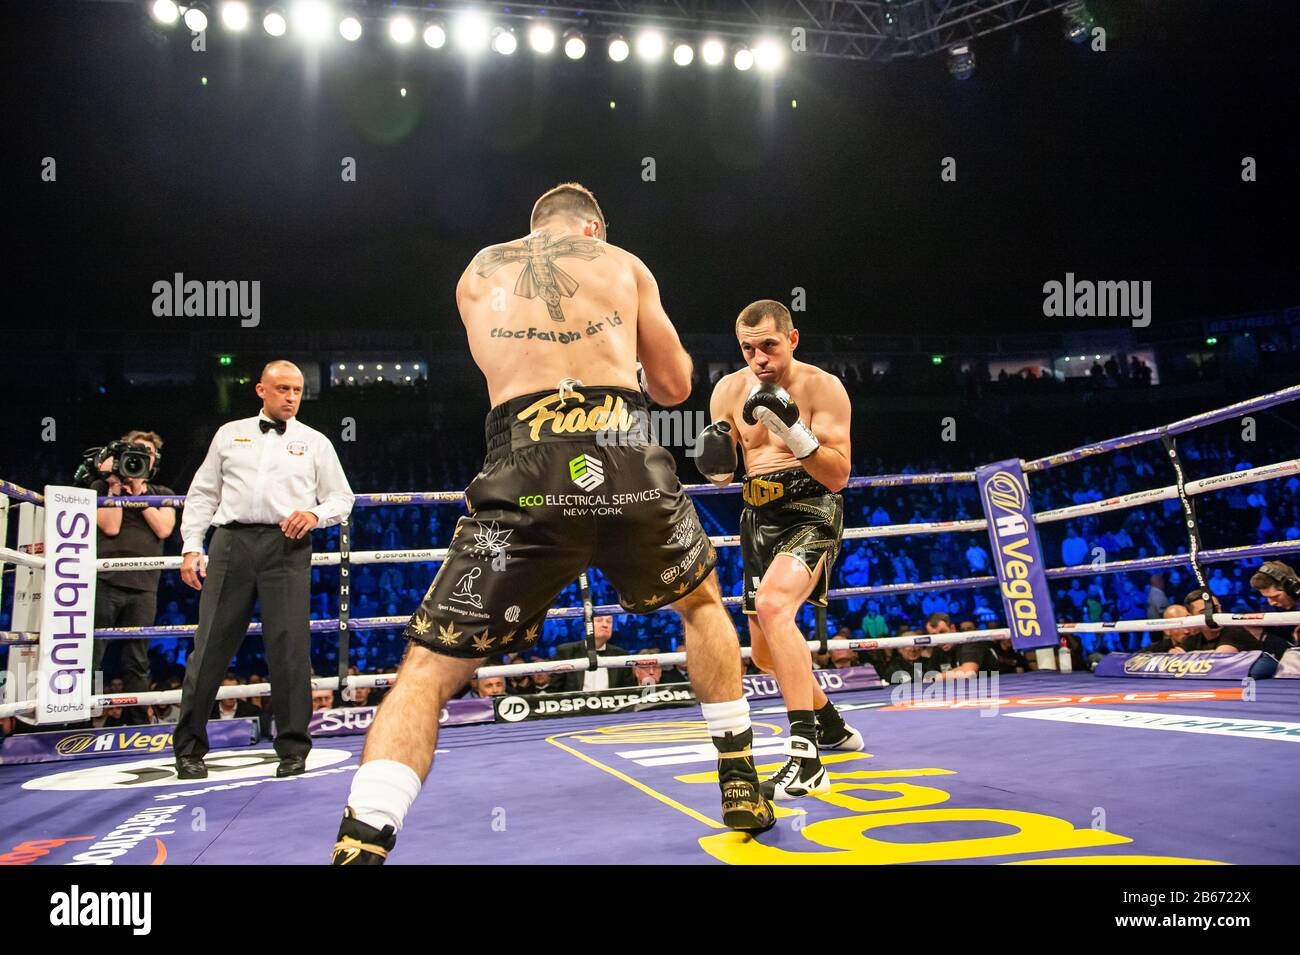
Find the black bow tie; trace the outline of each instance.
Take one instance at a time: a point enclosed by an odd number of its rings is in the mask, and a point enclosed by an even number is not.
[[[283,435],[288,424],[284,421],[269,421],[265,419],[259,419],[259,425],[262,433],[264,434],[268,431],[274,429],[278,434]]]

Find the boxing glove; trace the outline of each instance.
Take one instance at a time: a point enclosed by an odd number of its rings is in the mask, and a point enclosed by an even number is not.
[[[735,443],[732,437],[730,424],[725,421],[718,421],[709,425],[701,431],[697,444],[696,465],[701,474],[713,483],[720,484],[731,482],[738,463]]]
[[[820,446],[817,436],[800,420],[799,407],[784,389],[770,383],[759,383],[750,392],[743,407],[743,419],[750,425],[761,423],[784,442],[795,457],[801,460],[813,454]]]

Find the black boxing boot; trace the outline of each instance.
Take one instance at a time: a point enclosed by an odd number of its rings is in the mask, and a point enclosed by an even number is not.
[[[338,834],[338,840],[334,847],[331,861],[332,865],[382,865],[395,844],[395,832],[393,826],[384,826],[381,831],[358,820],[352,808],[347,806]]]
[[[732,829],[756,833],[766,831],[775,825],[776,819],[773,807],[761,792],[752,754],[753,728],[737,733],[728,733],[723,736],[714,736],[713,741],[719,753],[718,772],[722,798],[723,824]]]

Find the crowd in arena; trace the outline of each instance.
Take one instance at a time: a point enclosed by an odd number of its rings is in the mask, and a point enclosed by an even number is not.
[[[1105,573],[1103,563],[1185,552],[1188,544],[1178,500],[1039,526],[1048,566],[1087,566],[1081,575],[1053,581],[1055,611],[1061,622],[1094,622],[1158,617],[1196,582],[1186,565],[1154,573]],[[985,576],[993,573],[985,531],[846,540],[832,575],[832,587],[861,587]],[[997,627],[1003,612],[995,587],[945,589],[830,601],[828,632],[848,637],[898,636],[921,630],[930,614],[944,613],[967,629]],[[1204,547],[1300,539],[1300,478],[1294,476],[1217,491],[1195,500]],[[1029,475],[1036,512],[1173,483],[1173,476],[1158,443],[1107,454],[1102,463],[1083,462]],[[967,482],[846,490],[846,528],[981,517],[974,484]],[[353,514],[353,551],[444,547],[461,512],[458,505],[359,507]],[[403,621],[420,602],[438,566],[432,562],[356,565],[351,576],[351,618],[391,617]],[[1244,444],[1229,434],[1184,438],[1179,447],[1191,479],[1286,460],[1287,442]],[[463,486],[468,475],[454,456],[398,455],[403,473],[360,467],[351,477],[357,490],[373,491]],[[617,616],[618,645],[631,653],[681,649],[681,627],[675,615]],[[391,672],[406,646],[399,627],[354,630],[349,659],[364,672]],[[1262,606],[1247,582],[1258,561],[1242,561],[1211,567],[1208,584],[1227,612],[1251,612]],[[161,575],[158,625],[182,624],[196,619],[198,596],[173,574]],[[1076,666],[1113,650],[1138,650],[1160,635],[1135,632],[1077,636]],[[314,568],[312,618],[331,619],[338,613],[338,571],[333,567]],[[560,645],[582,639],[581,621],[551,619],[530,658],[551,658]],[[898,465],[863,455],[854,470],[858,474],[938,472],[952,465],[937,459]],[[734,502],[710,496],[697,499],[711,533],[732,533]],[[187,640],[154,641],[155,674],[161,675],[184,663]],[[739,548],[718,548],[718,571],[726,593],[739,593]],[[314,668],[321,674],[337,673],[337,643],[331,636],[314,640]],[[234,671],[244,675],[266,671],[259,640],[250,638],[235,661]],[[597,571],[591,583],[597,604],[615,604],[615,594]],[[318,533],[317,550],[337,550],[337,531]],[[579,603],[576,583],[558,597],[557,607]],[[815,628],[813,608],[807,606],[799,618],[811,639]],[[1020,669],[1033,667],[1005,647],[1001,654]],[[737,608],[734,612],[742,642],[747,642],[747,629]],[[527,684],[514,680],[503,688],[507,693]],[[875,662],[888,669],[893,656]]]

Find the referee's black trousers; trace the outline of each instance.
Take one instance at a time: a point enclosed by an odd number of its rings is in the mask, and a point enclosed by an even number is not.
[[[260,615],[272,693],[273,715],[277,730],[274,747],[279,757],[306,756],[311,748],[308,725],[311,713],[311,668],[309,623],[312,549],[310,534],[297,541],[289,540],[277,525],[230,525],[218,527],[211,538],[207,575],[203,582],[195,643],[187,661],[179,716],[173,742],[176,757],[203,757],[209,748],[206,724],[232,658],[244,641],[256,600],[260,602]]]

